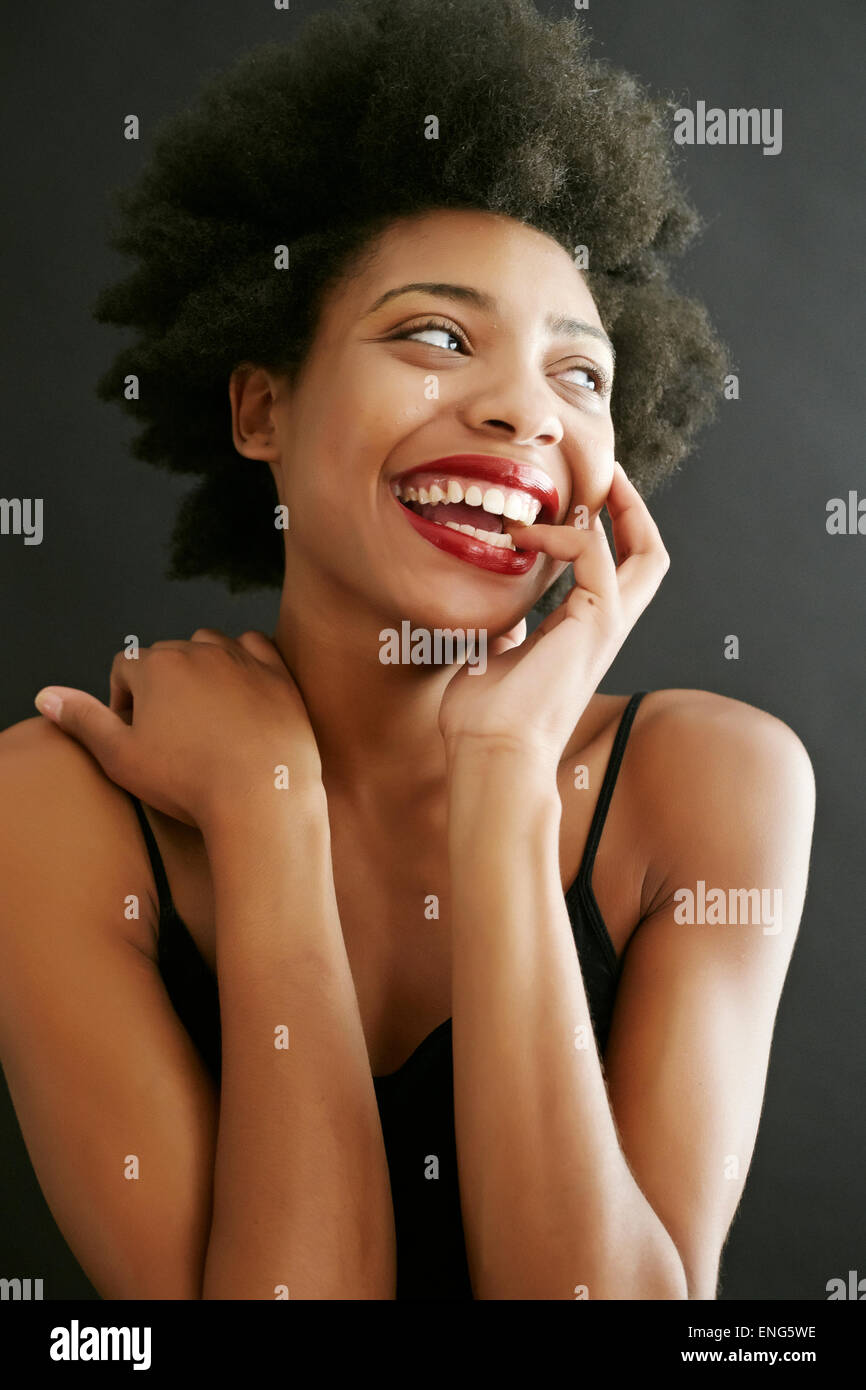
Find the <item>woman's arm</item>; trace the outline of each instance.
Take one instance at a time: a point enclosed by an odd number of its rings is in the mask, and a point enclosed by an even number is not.
[[[222,1100],[169,999],[153,953],[156,901],[147,857],[133,806],[78,743],[37,717],[0,732],[0,1060],[33,1168],[56,1222],[96,1290],[106,1299],[276,1298],[275,1286],[287,1284],[290,1297],[393,1297],[393,1216],[370,1072],[353,991],[346,990],[345,955],[334,937],[335,912],[322,807],[295,790],[291,812],[278,827],[264,817],[234,826],[231,841],[214,840],[224,1071]],[[274,1049],[274,1027],[289,1026],[289,1052]],[[128,916],[130,897],[138,902],[138,916]]]
[[[757,1128],[775,1014],[805,893],[814,800],[811,766],[799,740],[779,720],[743,705],[709,696],[710,715],[695,740],[693,720],[668,728],[651,766],[642,803],[652,818],[653,847],[641,920],[627,951],[606,1053],[608,1096],[596,1048],[574,1047],[589,1023],[586,996],[560,886],[556,771],[578,717],[668,569],[669,558],[645,502],[616,462],[605,506],[612,522],[613,556],[599,515],[585,528],[505,523],[519,545],[573,565],[575,587],[527,640],[524,627],[498,638],[485,674],[458,672],[445,692],[439,716],[449,766],[453,939],[455,1121],[470,1269],[478,1297],[713,1298],[719,1255],[745,1179]],[[785,901],[784,931],[768,937],[759,927],[711,928],[693,935],[677,921],[678,895],[704,881],[738,897],[758,888]],[[681,758],[687,731],[692,755],[669,798],[670,766]]]
[[[395,1287],[395,1236],[386,1158],[363,1031],[338,917],[330,859],[330,836],[318,748],[299,692],[273,643],[262,633],[248,632],[236,640],[210,629],[198,629],[189,642],[170,640],[141,649],[133,662],[118,653],[111,671],[111,710],[87,693],[57,686],[41,693],[57,697],[41,707],[94,755],[110,778],[164,813],[200,827],[209,856],[214,892],[223,1058],[212,1224],[204,1271],[204,1298],[392,1298]],[[289,773],[286,788],[276,770]]]
[[[454,756],[451,773],[450,851],[453,925],[453,1012],[455,1111],[462,1204],[473,1287],[478,1298],[713,1299],[720,1253],[745,1182],[760,1115],[774,1020],[805,894],[814,803],[812,771],[800,741],[780,722],[745,705],[692,691],[696,699],[654,723],[642,746],[642,781],[649,804],[657,804],[659,786],[671,787],[670,803],[658,813],[652,903],[627,952],[606,1057],[607,1089],[596,1047],[576,1048],[576,1028],[592,1037],[586,996],[561,887],[558,852],[559,796],[529,758],[483,748]],[[779,889],[785,917],[778,924],[680,924],[673,894],[700,881],[725,889]]]
[[[214,1213],[204,1275],[204,1298],[388,1299],[395,1297],[396,1269],[394,1222],[387,1162],[364,1034],[337,911],[324,789],[320,787],[269,792],[261,804],[247,797],[242,818],[226,815],[205,832],[214,885],[223,1054],[220,1114],[214,1181]]]
[[[99,1294],[105,1299],[200,1299],[211,1212],[211,1192],[219,1101],[214,1084],[172,1006],[154,959],[155,891],[140,828],[129,797],[108,781],[87,752],[39,717],[7,728],[0,738],[0,1058],[22,1135],[43,1195],[74,1255]],[[46,1283],[46,1299],[63,1294]],[[138,904],[137,916],[129,916],[130,899]]]
[[[675,1245],[633,1178],[619,1142],[593,1037],[588,1005],[559,875],[559,830],[561,806],[555,781],[539,774],[531,760],[476,751],[453,760],[450,776],[449,850],[452,902],[452,991],[455,1117],[462,1208],[472,1284],[477,1299],[573,1299],[583,1287],[592,1299],[687,1298],[685,1275]]]

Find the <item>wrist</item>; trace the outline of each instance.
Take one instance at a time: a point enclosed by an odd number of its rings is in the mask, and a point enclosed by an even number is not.
[[[480,791],[487,785],[506,784],[517,779],[529,789],[539,792],[557,792],[557,777],[560,758],[553,749],[516,740],[490,739],[482,736],[464,735],[459,741],[446,746],[446,769],[449,792],[453,787],[477,785]]]
[[[452,764],[448,785],[448,857],[454,904],[477,901],[479,885],[485,884],[486,901],[494,902],[500,887],[525,873],[531,877],[550,865],[555,874],[558,865],[562,812],[562,804],[556,780],[535,758],[512,751],[494,758],[490,749],[483,756],[465,755]]]
[[[515,747],[497,747],[479,744],[464,747],[447,762],[447,783],[450,824],[464,828],[473,839],[482,825],[512,822],[517,826],[529,816],[539,816],[547,822],[559,822],[562,811],[557,779],[558,764],[550,756],[540,757],[537,750]]]
[[[290,829],[296,832],[303,828],[312,835],[320,834],[329,839],[329,826],[326,795],[323,782],[291,782],[287,788],[278,788],[273,782],[255,785],[238,786],[211,800],[200,814],[199,826],[206,845],[228,839],[267,839],[269,835],[284,836]]]
[[[232,815],[222,813],[209,822],[203,833],[213,889],[219,971],[264,978],[276,962],[304,962],[311,967],[343,970],[345,951],[335,894],[329,825],[323,789],[292,797],[289,792],[275,793],[271,802],[253,797]]]

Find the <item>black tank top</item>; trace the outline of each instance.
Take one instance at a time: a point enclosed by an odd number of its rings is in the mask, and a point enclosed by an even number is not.
[[[373,1078],[390,1175],[397,1245],[397,1298],[413,1300],[472,1300],[460,1206],[454,1119],[451,1022],[449,1018],[430,1033],[396,1072]],[[645,690],[632,695],[620,721],[576,879],[565,896],[599,1052],[604,1052],[621,967],[591,886],[592,869],[632,722]],[[158,966],[171,1002],[217,1085],[221,1075],[221,1039],[218,983],[174,906],[156,840],[138,799],[133,797],[152,865],[159,905]],[[428,1177],[430,1154],[438,1157],[438,1177]]]

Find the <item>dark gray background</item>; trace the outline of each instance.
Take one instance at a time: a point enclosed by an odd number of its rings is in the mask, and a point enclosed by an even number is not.
[[[650,503],[673,561],[668,577],[603,684],[607,692],[680,686],[715,691],[767,709],[791,725],[810,751],[818,783],[817,827],[805,916],[778,1017],[763,1117],[750,1176],[722,1266],[724,1299],[825,1299],[828,1278],[866,1269],[863,1175],[864,747],[864,588],[866,536],[827,536],[826,502],[855,488],[866,494],[857,412],[863,393],[862,246],[862,66],[866,9],[859,0],[592,1],[589,17],[599,53],[688,104],[783,108],[783,150],[772,158],[754,146],[685,149],[685,181],[710,225],[678,273],[681,286],[705,299],[740,369],[741,400],[726,404],[679,477]],[[96,400],[92,388],[122,338],[88,318],[93,297],[126,266],[103,246],[108,188],[126,181],[146,159],[153,122],[187,103],[201,78],[267,37],[289,35],[323,0],[296,0],[289,15],[261,3],[54,2],[16,11],[4,26],[3,97],[7,201],[2,275],[7,299],[1,496],[45,498],[45,537],[41,547],[0,535],[3,664],[0,727],[31,716],[35,690],[50,682],[80,686],[107,699],[109,662],[128,632],[148,643],[211,624],[232,633],[273,622],[277,596],[231,597],[213,582],[170,584],[162,577],[171,518],[187,483],[129,459],[127,417]],[[1,1275],[44,1277],[46,1298],[95,1296],[50,1219],[3,1087],[0,1091]],[[141,143],[123,141],[120,120],[130,111],[142,118]],[[739,634],[740,660],[723,659],[723,637]],[[568,0],[540,0],[540,10],[569,14]]]

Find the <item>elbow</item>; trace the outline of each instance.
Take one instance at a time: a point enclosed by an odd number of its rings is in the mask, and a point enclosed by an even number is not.
[[[688,1301],[692,1296],[689,1277],[683,1260],[673,1240],[664,1232],[660,1232],[648,1242],[644,1254],[637,1268],[631,1272],[631,1281],[635,1291],[630,1294],[612,1292],[608,1297],[615,1298],[629,1297],[636,1299],[658,1301]]]
[[[713,1301],[717,1298],[718,1278],[718,1259],[714,1263],[706,1262],[703,1267],[687,1264],[671,1240],[670,1247],[658,1256],[652,1280],[660,1292],[640,1296],[665,1300],[692,1301]]]
[[[648,1301],[683,1301],[708,1295],[691,1292],[686,1270],[673,1244],[649,1248],[637,1262],[622,1244],[587,1263],[585,1258],[552,1260],[540,1253],[533,1269],[527,1261],[525,1249],[521,1261],[506,1260],[505,1266],[512,1273],[502,1278],[491,1265],[484,1276],[476,1270],[471,1278],[475,1300]],[[582,1266],[584,1273],[580,1280],[574,1279],[574,1268]],[[520,1270],[519,1279],[514,1278],[515,1268]]]
[[[90,1278],[102,1301],[201,1301],[204,1297],[202,1275],[192,1270],[176,1271],[155,1270],[147,1272],[124,1270]]]
[[[687,1275],[681,1261],[677,1258],[668,1261],[666,1266],[660,1269],[658,1277],[659,1291],[648,1296],[663,1301],[688,1301],[691,1297]]]
[[[688,1301],[692,1296],[685,1270],[676,1252],[662,1251],[648,1258],[637,1268],[624,1267],[623,1262],[614,1258],[598,1279],[594,1291],[591,1284],[582,1296],[598,1300],[659,1301]]]
[[[388,1301],[396,1299],[396,1268],[378,1261],[376,1268],[326,1268],[310,1266],[304,1262],[296,1263],[286,1282],[273,1282],[262,1275],[262,1260],[251,1260],[247,1251],[245,1258],[234,1260],[219,1259],[206,1270],[199,1292],[189,1295],[204,1301],[281,1301],[285,1300],[338,1301]]]

